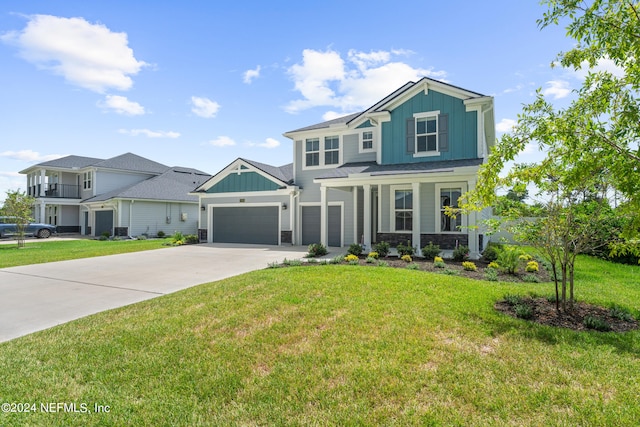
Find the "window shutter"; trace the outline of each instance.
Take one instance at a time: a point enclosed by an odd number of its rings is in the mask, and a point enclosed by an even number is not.
[[[407,153],[415,153],[415,118],[410,118],[406,120],[406,149]]]
[[[439,152],[446,152],[449,150],[448,133],[448,114],[440,114],[438,117],[438,134]]]

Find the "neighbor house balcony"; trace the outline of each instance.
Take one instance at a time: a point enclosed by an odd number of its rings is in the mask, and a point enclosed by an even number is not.
[[[28,187],[28,195],[38,198],[40,197],[53,198],[57,198],[80,199],[80,185],[62,184],[44,184],[44,194],[41,193],[42,185],[38,184],[33,186]]]

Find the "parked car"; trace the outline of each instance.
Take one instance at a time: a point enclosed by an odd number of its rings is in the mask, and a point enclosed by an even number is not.
[[[32,235],[39,238],[47,238],[56,233],[56,226],[50,224],[36,223],[28,223],[25,229],[25,235]],[[0,238],[16,235],[17,231],[16,219],[12,217],[0,217]]]

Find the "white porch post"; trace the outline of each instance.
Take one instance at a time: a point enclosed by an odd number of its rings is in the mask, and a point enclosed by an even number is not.
[[[354,230],[353,235],[353,242],[356,243],[360,243],[360,240],[358,234],[358,187],[354,186],[352,190],[353,192],[353,212],[354,210],[353,219],[353,226]]]
[[[473,212],[468,215],[467,222],[467,231],[469,242],[469,246],[470,258],[475,259],[480,259],[480,251],[478,239],[477,218],[477,212]],[[476,180],[468,180],[468,190],[470,191],[475,189]]]
[[[321,195],[320,203],[321,201],[320,220],[320,231],[321,243],[326,247],[328,244],[327,215],[327,187],[322,186],[320,187]]]
[[[371,244],[372,239],[371,232],[372,227],[371,224],[371,184],[363,184],[364,192],[363,208],[364,208],[363,224],[364,244],[365,250],[369,251],[372,249]]]
[[[43,168],[41,171],[40,169],[40,179],[39,177],[40,183],[40,188],[39,195],[40,197],[44,197],[45,195],[45,176],[46,172]]]
[[[416,255],[421,255],[421,227],[420,190],[420,182],[413,182],[412,185],[413,218],[412,221],[412,246],[416,248]]]

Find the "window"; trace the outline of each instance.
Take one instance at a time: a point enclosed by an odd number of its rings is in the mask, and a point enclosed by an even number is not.
[[[305,149],[306,155],[306,159],[305,166],[319,166],[320,153],[319,140],[317,137],[312,139],[307,139]]]
[[[339,163],[339,136],[332,136],[330,137],[325,137],[324,145],[325,157],[325,165],[331,165]]]
[[[84,172],[83,177],[83,189],[88,190],[92,188],[92,172],[90,171],[86,172]]]
[[[364,151],[373,149],[373,132],[371,131],[364,131],[362,135],[362,150]]]
[[[429,116],[416,118],[416,153],[421,153],[438,152],[438,119],[437,115],[433,115]]]
[[[395,220],[395,231],[412,231],[413,202],[412,191],[408,190],[395,190],[395,204],[394,208]]]
[[[460,214],[454,218],[446,215],[445,212],[445,207],[449,206],[454,208],[458,208],[458,200],[462,193],[462,188],[440,188],[440,232],[458,232],[462,231],[460,227],[462,226],[462,218]]]

